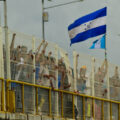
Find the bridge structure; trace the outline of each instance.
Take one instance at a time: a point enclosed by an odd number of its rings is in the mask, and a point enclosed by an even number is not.
[[[41,40],[31,35],[27,35],[16,31],[8,30],[8,44],[9,48],[5,50],[6,46],[5,48],[4,28],[0,27],[0,52],[1,50],[0,59],[0,118],[7,120],[7,119],[11,120],[15,119],[26,120],[57,120],[66,119],[70,120],[74,119],[81,120],[120,120],[120,75],[119,66],[110,63],[106,60],[100,60],[94,57],[73,51],[73,63],[71,66],[71,61],[67,52],[54,43],[47,41]],[[5,64],[9,62],[8,66]],[[7,57],[8,53],[10,57]]]

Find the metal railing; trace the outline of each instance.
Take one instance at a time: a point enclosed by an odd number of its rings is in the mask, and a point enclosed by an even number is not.
[[[51,117],[60,117],[64,118],[66,117],[75,119],[75,118],[79,117],[83,119],[84,120],[87,118],[89,118],[98,119],[95,117],[99,114],[95,112],[99,109],[100,115],[102,120],[109,120],[107,119],[114,120],[112,119],[118,120],[116,119],[120,120],[120,102],[107,99],[90,96],[82,94],[75,93],[73,92],[56,89],[54,89],[54,90],[49,87],[46,87],[34,84],[19,81],[11,80],[6,80],[2,78],[0,78],[0,79],[2,82],[2,91],[1,107],[1,111],[7,112],[18,112],[27,113],[29,112],[25,110],[27,106],[28,107],[34,107],[32,108],[31,109],[33,114],[41,114],[45,114]],[[13,83],[17,84],[21,86],[21,100],[22,104],[21,111],[18,111],[16,105],[14,109],[13,106],[13,104],[17,104],[14,102],[11,107],[10,100],[11,102],[13,97],[14,99],[16,98],[9,95],[11,95],[9,91],[12,89],[10,84],[12,84]],[[36,96],[31,98],[35,100],[31,100],[33,101],[28,104],[30,105],[26,105],[28,101],[25,100],[25,96],[29,96],[26,94],[25,95],[25,90],[26,86],[32,87],[34,89],[32,92],[33,96],[34,95]],[[40,105],[42,101],[42,99],[39,104],[39,95],[43,96],[40,99],[44,96],[44,101],[47,103],[43,103],[45,105]],[[58,106],[54,105],[57,104],[54,102],[53,104],[53,95],[57,94],[59,95],[54,97],[56,100],[58,96],[58,100],[57,102],[59,103]],[[75,98],[82,101],[80,107],[77,103],[75,106]],[[113,111],[113,107],[115,107],[116,105],[116,111],[119,111],[116,113]],[[105,106],[106,102],[108,108],[106,112]],[[80,114],[78,109],[80,109],[82,110],[81,115],[78,114]],[[45,110],[41,110],[41,113],[39,111],[39,106],[40,108]],[[88,114],[88,111],[91,112],[91,115],[85,115]],[[54,115],[53,111],[54,109],[54,112],[59,112],[55,114]],[[72,105],[68,105],[68,103],[72,103]],[[52,107],[58,107],[58,109],[56,108],[52,109],[54,108]],[[45,95],[48,95],[46,97],[45,99]],[[42,106],[44,106],[44,108],[40,107]],[[107,111],[107,116],[105,116]],[[77,115],[76,112],[76,108],[77,110]],[[116,115],[115,116],[112,114],[116,114]],[[15,92],[17,91],[13,90],[11,91],[15,91]],[[100,103],[99,105],[98,107],[98,103]],[[12,111],[11,110],[11,108],[13,108]],[[43,92],[44,94],[44,95],[42,95]],[[17,95],[15,94],[14,94],[15,96]],[[30,98],[28,97],[27,97],[28,99]],[[19,103],[18,101],[17,105]],[[4,91],[5,88],[5,93]],[[47,94],[44,93],[46,92]],[[44,90],[42,91],[40,90]],[[41,93],[39,92],[41,91]],[[6,94],[6,98],[5,96]],[[91,106],[89,106],[90,104]],[[91,107],[91,109],[89,108]],[[46,99],[47,98],[49,99]],[[57,110],[59,111],[56,111]]]

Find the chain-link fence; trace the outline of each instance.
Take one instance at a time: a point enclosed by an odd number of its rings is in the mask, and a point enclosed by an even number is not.
[[[94,79],[95,81],[94,86],[95,96],[97,97],[104,98],[108,98],[107,94],[108,96],[108,85],[107,80],[108,82],[107,74],[108,76],[107,72],[108,74],[108,65],[107,60],[101,61],[103,60],[95,59],[95,66],[94,64],[95,68]]]
[[[12,109],[12,111],[28,113],[35,113],[47,115],[60,116],[70,118],[74,117],[80,119],[92,119],[94,110],[95,108],[95,116],[96,120],[101,120],[103,115],[102,108],[104,112],[104,119],[109,119],[110,113],[112,118],[118,120],[118,104],[112,104],[112,111],[111,114],[109,110],[111,105],[107,102],[102,103],[101,100],[95,100],[94,106],[93,110],[93,100],[87,97],[86,96],[84,100],[82,96],[75,96],[75,98],[70,94],[64,93],[60,91],[54,91],[58,88],[62,90],[75,92],[76,94],[93,95],[97,97],[104,98],[108,98],[119,101],[120,97],[119,89],[120,91],[119,67],[115,65],[108,63],[108,61],[96,59],[93,62],[93,58],[91,56],[80,53],[77,57],[75,62],[76,68],[75,66],[76,72],[76,77],[71,66],[69,57],[66,51],[61,48],[59,48],[56,44],[35,38],[34,36],[25,35],[25,34],[14,31],[9,30],[8,36],[9,40],[9,45],[8,54],[10,57],[10,59],[7,59],[6,54],[6,50],[4,34],[4,29],[2,29],[0,33],[0,41],[1,45],[0,50],[4,53],[0,55],[0,77],[7,78],[11,79],[16,82],[11,82],[7,87],[6,82],[0,82],[0,93],[6,92],[6,96],[1,95],[0,102],[0,106],[2,111],[3,109],[2,104],[4,100],[2,98],[6,99],[5,108],[10,109],[7,105],[8,103],[12,105],[14,103],[8,101],[9,96],[7,96],[8,93],[14,97],[10,98],[15,101],[15,109]],[[36,87],[32,84],[36,84],[45,87],[43,88],[38,88],[36,93]],[[10,66],[8,65],[6,63],[10,63]],[[50,93],[50,87],[52,90]],[[27,83],[29,84],[24,84],[24,82]]]
[[[87,56],[81,53],[80,53],[78,57],[77,55],[77,62],[76,60],[77,64],[77,84],[76,82],[77,86],[77,92],[84,94],[91,95],[92,95],[92,73],[93,75],[92,70],[92,57],[88,55]]]

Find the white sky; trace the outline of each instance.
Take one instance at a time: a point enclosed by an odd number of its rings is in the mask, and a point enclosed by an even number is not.
[[[68,34],[67,28],[69,24],[70,24],[75,20],[80,17],[87,14],[104,7],[105,6],[109,7],[108,8],[107,27],[107,46],[108,60],[113,63],[116,64],[120,64],[120,23],[119,25],[120,17],[120,9],[119,4],[120,6],[120,0],[85,0],[82,2],[80,2],[69,5],[64,6],[51,9],[47,10],[49,14],[49,22],[45,24],[45,29],[46,31],[45,36],[47,41],[51,41],[56,43],[67,51],[71,59],[72,57],[72,52],[74,49],[78,52],[84,53],[101,58],[102,60],[104,57],[104,50],[90,50],[89,48],[94,40],[95,40],[99,37],[89,39],[87,41],[75,44],[73,44],[71,48],[70,45],[70,40]],[[17,31],[24,32],[24,33],[34,35],[41,38],[42,40],[42,31],[41,16],[41,0],[7,0],[8,6],[8,24],[9,28]],[[45,0],[45,7],[57,4],[69,2],[75,0],[52,0],[52,2]],[[0,8],[2,20],[2,25],[3,23],[3,13],[1,10],[3,9],[3,5],[1,1]]]

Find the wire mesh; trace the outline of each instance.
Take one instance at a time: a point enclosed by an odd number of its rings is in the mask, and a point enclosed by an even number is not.
[[[34,66],[33,68],[33,55],[32,51],[33,51],[32,45],[32,41],[33,37],[28,35],[22,34],[24,33],[20,33],[13,31],[9,31],[9,35],[10,47],[10,55],[11,75],[11,79],[16,80],[32,83],[34,83],[33,78],[34,71],[33,70]]]
[[[95,120],[101,120],[102,116],[101,111],[101,101],[97,100],[95,100],[95,106],[94,104],[95,108]]]
[[[49,91],[44,89],[38,88],[38,113],[41,115],[49,115]]]
[[[109,120],[110,118],[110,104],[108,102],[104,102],[104,120]]]
[[[110,85],[110,99],[114,100],[118,100],[119,102],[120,98],[120,92],[119,94],[120,88],[120,80],[119,75],[120,77],[119,72],[120,74],[119,69],[119,67],[113,64],[110,64],[109,62],[109,79],[110,83],[109,81]]]
[[[61,48],[59,48],[59,52],[60,54],[59,58],[60,58],[58,62],[58,66],[59,70],[58,75],[58,80],[59,88],[62,89],[72,91],[74,91],[73,86],[73,84],[72,84],[74,80],[73,77],[73,69],[71,68],[70,61],[68,57],[68,55],[66,51],[65,51]]]
[[[77,97],[77,106],[78,112],[77,119],[80,120],[78,119],[83,120],[83,101],[82,97],[78,96]]]
[[[73,106],[72,99],[72,95],[68,94],[63,94],[63,116],[66,118],[73,118]]]
[[[93,112],[92,107],[92,99],[88,98],[86,98],[85,101],[85,117],[87,120],[91,120],[92,118],[92,110]]]
[[[112,107],[112,120],[118,120],[119,113],[118,112],[118,104],[114,104],[113,102]]]
[[[78,63],[78,68],[77,66],[78,71],[78,75],[77,79],[78,77],[77,84],[77,90],[80,92],[78,93],[88,94],[86,95],[91,95],[92,93],[92,88],[91,90],[92,86],[91,88],[92,84],[91,86],[92,82],[92,57],[81,53],[79,54]]]
[[[35,88],[33,86],[29,86],[25,85],[24,88],[24,111],[25,113],[29,113],[34,114],[35,112]]]
[[[20,84],[15,83],[11,83],[11,88],[14,92],[15,90],[15,111],[17,112],[21,112],[21,114],[23,109],[21,108],[23,108],[22,103],[22,85]]]
[[[58,93],[54,91],[52,91],[51,96],[51,106],[52,116],[59,116],[58,107],[58,103],[59,105],[58,101],[59,103],[58,98]]]
[[[98,59],[95,59],[95,78],[94,76],[95,82],[94,86],[95,90],[95,96],[98,97],[103,98],[107,98],[108,90],[107,79],[108,81],[107,76],[108,68],[107,61],[103,61]]]
[[[59,117],[62,117],[62,93],[60,92],[58,92],[58,107]]]
[[[35,59],[36,65],[36,84],[37,84],[49,87],[56,88],[58,87],[57,82],[57,70],[56,68],[58,59],[57,58],[57,53],[58,55],[57,48],[56,44],[53,44],[49,42],[44,41],[40,41],[42,42],[38,42],[41,44],[37,46],[36,53],[36,61]],[[38,41],[38,39],[35,40]]]

